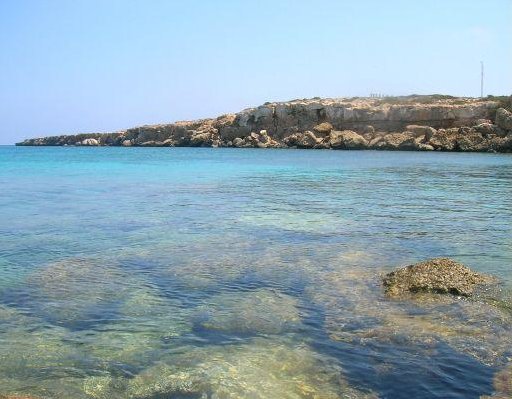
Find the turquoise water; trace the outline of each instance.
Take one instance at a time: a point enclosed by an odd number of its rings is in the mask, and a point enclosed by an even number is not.
[[[56,148],[0,147],[0,394],[27,395],[42,398],[475,398],[493,391],[493,375],[512,361],[512,317],[507,293],[512,283],[512,157],[507,155],[397,152],[172,148]],[[379,275],[398,266],[437,256],[449,256],[479,271],[500,276],[504,290],[485,300],[422,297],[408,301],[390,300],[381,294]]]

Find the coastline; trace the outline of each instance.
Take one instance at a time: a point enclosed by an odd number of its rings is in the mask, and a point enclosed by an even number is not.
[[[84,146],[193,147],[279,148],[327,149],[344,150],[390,150],[472,152],[512,152],[512,113],[503,107],[503,102],[492,99],[459,98],[435,95],[376,99],[360,98],[322,99],[318,98],[272,103],[215,118],[155,125],[147,125],[110,133],[87,133],[33,138],[15,144],[19,146]]]

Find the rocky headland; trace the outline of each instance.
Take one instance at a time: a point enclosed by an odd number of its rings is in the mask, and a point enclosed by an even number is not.
[[[371,98],[308,99],[269,103],[234,114],[223,115],[215,118],[155,125],[147,125],[110,133],[92,133],[55,136],[29,139],[16,144],[24,146],[58,146],[71,145],[82,146],[207,147],[272,148],[351,149],[392,150],[500,152],[512,152],[512,113],[505,108],[512,102],[509,97],[461,98],[440,95],[422,96],[412,95],[403,97]]]

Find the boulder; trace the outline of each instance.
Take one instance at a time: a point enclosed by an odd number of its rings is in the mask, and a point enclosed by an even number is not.
[[[503,129],[508,131],[512,131],[512,113],[507,110],[503,108],[499,108],[496,112],[496,117],[495,122],[497,126]]]
[[[390,150],[408,150],[415,149],[411,143],[412,136],[406,132],[404,133],[390,133],[383,136],[377,141],[371,140],[374,141],[373,148],[377,149]]]
[[[419,143],[417,149],[420,151],[433,151],[434,149],[434,147],[432,145],[423,143]]]
[[[238,148],[243,146],[244,142],[243,138],[237,137],[232,141],[232,144],[233,146]]]
[[[457,146],[457,142],[458,130],[457,128],[453,128],[449,129],[439,129],[430,139],[428,143],[432,146],[437,150],[451,151],[455,150]]]
[[[296,146],[299,148],[314,148],[321,140],[316,137],[314,133],[310,131],[306,131],[305,133],[299,134],[296,142]]]
[[[217,129],[206,126],[204,130],[199,130],[187,131],[184,139],[184,143],[188,141],[188,145],[196,147],[202,146],[203,147],[214,147],[218,145],[220,139]]]
[[[419,137],[425,137],[427,141],[428,140],[436,133],[436,129],[433,128],[429,126],[415,125],[409,125],[406,127],[406,131],[411,132],[414,136]]]
[[[314,133],[310,131],[300,132],[294,133],[288,136],[284,139],[284,143],[289,147],[306,148],[313,148],[323,140],[316,137]]]
[[[313,131],[316,133],[323,135],[327,135],[333,130],[333,126],[328,122],[323,122],[313,127]]]
[[[434,149],[431,145],[425,143],[425,139],[423,135],[416,137],[412,136],[408,139],[402,142],[399,147],[400,150],[409,150],[426,151],[430,151]]]
[[[127,147],[133,146],[132,145],[132,141],[130,140],[123,140],[122,142],[122,146]]]
[[[375,128],[371,125],[366,125],[365,127],[364,125],[363,132],[365,134],[374,134],[375,132]]]
[[[98,140],[91,138],[87,138],[89,139],[84,139],[81,143],[81,145],[88,146],[98,146],[99,144]]]
[[[368,147],[368,141],[362,136],[353,131],[347,130],[342,131],[332,131],[330,134],[329,141],[331,148],[336,149],[364,149]]]
[[[163,143],[158,141],[148,141],[141,143],[138,145],[145,147],[158,147],[163,145]]]
[[[490,136],[495,135],[502,136],[502,137],[506,136],[506,132],[498,127],[499,126],[489,123],[482,123],[473,127],[473,130],[483,135],[484,136]]]
[[[330,145],[328,141],[324,140],[319,142],[312,148],[317,149],[330,149]]]
[[[491,277],[474,272],[464,265],[448,258],[435,258],[408,266],[386,274],[383,279],[383,283],[386,293],[391,296],[399,296],[412,293],[426,293],[449,294],[467,297],[472,295],[476,287],[494,281]]]
[[[475,121],[475,125],[486,124],[492,124],[492,121],[489,119],[478,119]]]
[[[378,132],[371,136],[373,136],[374,137],[369,137],[367,138],[365,134],[365,139],[369,140],[368,141],[368,147],[373,149],[379,141],[381,141],[385,134],[386,133],[380,132]]]
[[[510,135],[506,137],[498,137],[500,136],[493,137],[488,140],[488,146],[487,150],[493,152],[506,152],[504,153],[512,152],[512,135]]]
[[[458,149],[462,151],[472,152],[479,151],[486,151],[488,148],[488,144],[484,137],[478,132],[472,129],[468,132],[464,134],[460,134],[457,140]]]

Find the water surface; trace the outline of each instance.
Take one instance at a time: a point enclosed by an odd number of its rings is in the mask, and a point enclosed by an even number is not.
[[[398,152],[172,148],[58,148],[0,147],[0,394],[32,395],[47,398],[475,398],[493,392],[493,375],[512,361],[512,315],[505,295],[512,282],[512,159],[510,155]],[[502,279],[504,296],[497,301],[423,297],[407,301],[389,300],[382,295],[378,276],[396,267],[436,256],[447,256]]]

